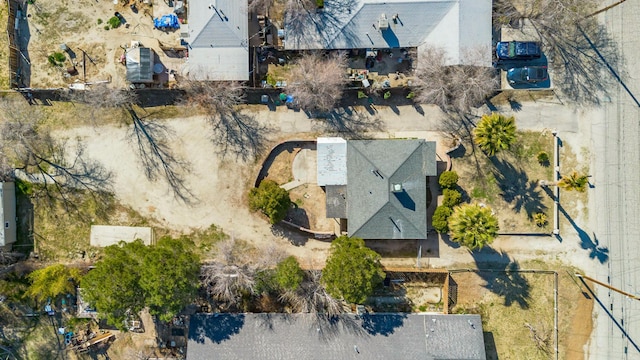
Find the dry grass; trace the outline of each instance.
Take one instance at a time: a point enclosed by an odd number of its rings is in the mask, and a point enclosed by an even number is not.
[[[521,273],[508,275],[500,273],[479,272],[481,273],[459,273],[452,276],[458,287],[458,301],[453,309],[453,313],[476,313],[482,315],[488,359],[518,360],[525,359],[549,359],[553,357],[554,293],[552,274],[527,274]],[[560,358],[571,359],[583,359],[582,347],[589,339],[592,327],[591,313],[593,308],[593,301],[585,297],[580,286],[572,275],[576,269],[560,264],[552,264],[540,262],[527,262],[519,265],[524,269],[557,270],[559,277],[559,322]],[[538,335],[549,340],[547,347],[537,345],[527,324],[534,328]]]
[[[499,153],[493,158],[489,158],[478,150],[468,148],[464,156],[453,160],[453,170],[459,173],[460,179],[458,183],[471,202],[481,202],[489,205],[496,214],[500,223],[500,231],[504,233],[515,233],[538,232],[542,231],[532,221],[533,213],[544,212],[548,214],[552,206],[552,200],[537,184],[540,179],[551,179],[553,169],[549,166],[543,166],[538,163],[536,156],[540,151],[545,151],[553,157],[553,136],[549,133],[527,132],[518,132],[516,142],[510,150]]]
[[[9,86],[9,56],[8,51],[9,47],[8,38],[6,34],[6,27],[8,20],[8,6],[6,1],[2,1],[0,4],[0,27],[2,30],[2,35],[0,35],[0,89],[7,89]]]

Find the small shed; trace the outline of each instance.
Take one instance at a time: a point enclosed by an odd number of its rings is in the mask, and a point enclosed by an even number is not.
[[[154,54],[155,55],[152,49],[138,46],[139,47],[133,47],[127,50],[125,59],[127,72],[127,81],[134,83],[153,83]]]
[[[152,228],[148,227],[111,226],[105,225],[91,225],[90,244],[91,246],[104,247],[117,244],[121,241],[127,242],[132,242],[138,239],[142,240],[145,245],[151,245],[155,244],[155,236]]]
[[[4,248],[10,250],[9,247],[16,242],[17,238],[16,209],[16,205],[15,182],[0,182],[0,220],[2,220],[2,229],[0,232],[0,249]]]

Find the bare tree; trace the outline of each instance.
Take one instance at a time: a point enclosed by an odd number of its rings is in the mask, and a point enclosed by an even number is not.
[[[201,282],[207,294],[221,301],[234,305],[238,303],[244,294],[253,294],[255,282],[254,279],[255,271],[247,265],[233,265],[217,263],[202,265],[201,272]]]
[[[47,127],[38,125],[38,121],[44,116],[36,109],[29,108],[27,111],[14,101],[8,100],[0,104],[1,112],[4,116],[0,138],[0,145],[1,153],[5,155],[22,176],[26,177],[28,181],[39,185],[40,193],[52,199],[62,200],[66,210],[77,209],[74,198],[79,190],[87,192],[95,197],[105,196],[105,190],[109,189],[111,173],[98,163],[84,158],[84,146],[79,141],[74,145],[75,153],[69,154],[67,149],[72,147],[52,137]]]
[[[296,312],[315,313],[323,313],[329,315],[337,315],[345,312],[345,304],[341,301],[336,299],[329,295],[320,281],[321,277],[321,271],[312,270],[306,272],[305,279],[298,289],[294,291],[286,291],[281,294],[280,300],[293,306]]]
[[[471,61],[464,65],[447,65],[447,53],[441,48],[428,47],[420,53],[418,64],[414,72],[414,77],[417,102],[438,105],[443,111],[468,112],[472,107],[480,105],[486,98],[495,92],[498,87],[498,78],[495,69]],[[466,59],[476,59],[481,58],[480,49],[473,49],[462,56]]]
[[[289,79],[288,92],[294,96],[295,100],[300,107],[310,110],[328,111],[332,110],[342,97],[343,88],[349,82],[346,73],[347,64],[345,54],[341,52],[334,52],[324,55],[319,52],[310,52],[304,54],[293,63],[289,74]]]
[[[212,138],[214,144],[218,146],[218,150],[221,155],[233,154],[238,159],[246,161],[256,157],[265,146],[266,137],[270,131],[268,127],[260,123],[252,116],[241,111],[238,106],[244,102],[245,95],[243,87],[239,82],[219,81],[199,81],[191,79],[184,79],[181,83],[187,97],[182,101],[188,105],[195,106],[203,110],[207,119],[213,130]]]
[[[63,97],[70,101],[85,104],[88,112],[89,118],[93,121],[100,112],[111,110],[111,111],[118,110],[122,111],[131,105],[137,103],[137,95],[134,91],[110,88],[107,84],[96,84],[91,86],[86,90],[69,90]]]
[[[543,44],[543,49],[552,70],[553,81],[563,94],[573,101],[598,104],[603,96],[610,88],[615,77],[620,78],[625,74],[621,68],[615,44],[611,39],[606,30],[595,18],[589,16],[596,8],[597,2],[593,0],[546,0],[532,1],[498,0],[493,3],[495,24],[502,25],[521,26],[529,24],[535,29]],[[607,71],[615,72],[614,76],[601,76],[602,72]]]

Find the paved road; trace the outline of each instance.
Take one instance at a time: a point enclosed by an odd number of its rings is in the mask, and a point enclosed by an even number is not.
[[[605,106],[606,117],[592,125],[592,146],[594,157],[592,168],[596,188],[590,200],[591,226],[594,231],[593,237],[597,238],[602,246],[608,247],[610,257],[607,266],[591,269],[598,279],[630,293],[640,294],[640,187],[638,183],[640,178],[640,110],[634,98],[619,84],[613,91],[612,101]],[[591,348],[591,359],[640,359],[640,352],[636,345],[640,345],[640,302],[627,299],[621,295],[599,286],[596,293],[608,311],[596,306],[596,329]],[[623,80],[635,97],[640,97],[640,79],[638,72],[640,65],[640,1],[630,0],[606,12],[601,18],[618,44],[620,58],[624,63],[626,74]],[[630,339],[624,336],[620,327],[629,335]]]

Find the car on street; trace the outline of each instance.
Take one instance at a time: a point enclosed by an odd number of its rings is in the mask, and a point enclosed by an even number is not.
[[[548,72],[546,66],[530,66],[526,67],[512,68],[507,71],[507,78],[508,82],[512,85],[519,84],[533,84],[543,82],[548,80]]]
[[[541,57],[541,51],[539,43],[535,42],[529,42],[512,41],[508,42],[499,42],[496,46],[496,55],[498,60],[524,60],[533,59]]]

